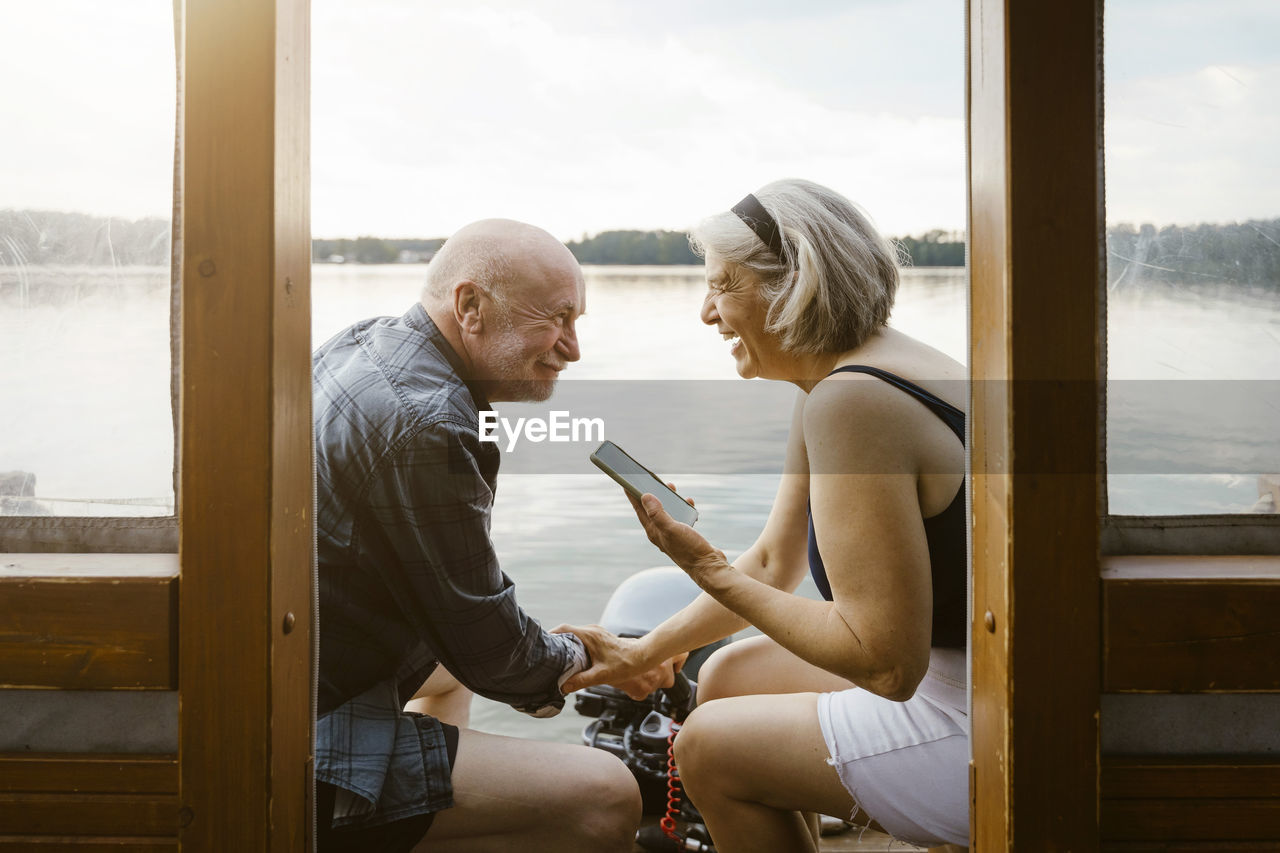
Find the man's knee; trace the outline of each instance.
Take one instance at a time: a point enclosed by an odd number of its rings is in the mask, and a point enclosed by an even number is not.
[[[576,814],[567,816],[566,825],[583,836],[582,840],[588,848],[606,850],[617,849],[622,850],[629,849],[640,822],[642,807],[640,792],[635,778],[623,763],[615,757],[602,751],[592,749],[571,769],[575,776],[570,786],[578,793],[574,798]]]
[[[463,685],[446,669],[442,666],[437,666],[412,698],[419,699],[461,693],[470,693],[469,689]]]

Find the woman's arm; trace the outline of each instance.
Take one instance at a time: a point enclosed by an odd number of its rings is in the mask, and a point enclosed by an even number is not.
[[[571,630],[583,639],[592,655],[593,666],[568,680],[563,687],[566,692],[601,683],[618,684],[646,672],[636,684],[634,693],[661,682],[660,673],[650,672],[671,658],[719,640],[747,627],[748,621],[726,608],[705,592],[639,640],[617,638],[600,628],[561,626],[558,630]],[[810,489],[804,445],[803,414],[806,395],[800,392],[794,408],[782,476],[768,519],[755,543],[733,562],[734,569],[775,589],[794,590],[807,572],[807,533],[806,508]]]
[[[717,601],[802,658],[878,694],[901,701],[911,696],[927,668],[931,622],[931,594],[928,551],[919,506],[911,421],[918,416],[913,401],[876,382],[832,382],[815,389],[806,406],[803,431],[810,472],[809,490],[818,542],[832,587],[834,602],[810,601],[776,589],[733,567],[692,528],[674,522],[651,497],[636,510],[651,539]]]
[[[800,392],[795,402],[781,481],[766,523],[755,543],[732,563],[735,570],[772,588],[792,593],[807,573],[807,512],[810,490],[803,418],[807,395]],[[650,659],[659,660],[715,642],[749,626],[749,620],[727,608],[705,591],[689,605],[669,618],[643,638],[641,643]]]

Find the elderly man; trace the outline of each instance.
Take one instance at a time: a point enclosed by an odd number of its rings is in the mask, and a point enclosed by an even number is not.
[[[358,322],[320,347],[314,356],[320,615],[319,713],[316,763],[319,850],[628,850],[642,808],[637,785],[623,763],[596,749],[494,736],[466,729],[471,690],[536,716],[555,715],[565,703],[559,685],[590,663],[576,635],[547,633],[518,607],[511,582],[499,568],[488,533],[500,450],[478,439],[478,414],[493,401],[541,401],[551,396],[558,373],[580,356],[574,323],[585,308],[582,271],[566,247],[540,228],[508,220],[487,220],[468,225],[450,238],[429,265],[422,300],[401,317]]]

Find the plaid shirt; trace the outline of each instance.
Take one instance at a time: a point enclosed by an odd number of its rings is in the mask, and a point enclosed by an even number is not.
[[[537,716],[555,715],[565,704],[558,685],[587,664],[586,652],[576,636],[548,634],[516,605],[513,582],[500,570],[488,532],[500,457],[495,445],[478,441],[478,410],[488,407],[485,398],[459,378],[459,358],[419,304],[399,318],[368,319],[345,330],[320,347],[313,356],[320,617],[319,712],[315,778],[339,787],[334,824],[374,825],[452,806],[452,794],[443,732],[435,718],[402,713],[402,708],[439,662],[472,691]]]

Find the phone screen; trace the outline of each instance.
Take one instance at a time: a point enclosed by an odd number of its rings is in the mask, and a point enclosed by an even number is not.
[[[610,441],[604,441],[591,456],[590,460],[637,498],[646,493],[651,493],[661,501],[665,510],[678,521],[692,525],[698,517],[695,509],[651,472]]]

